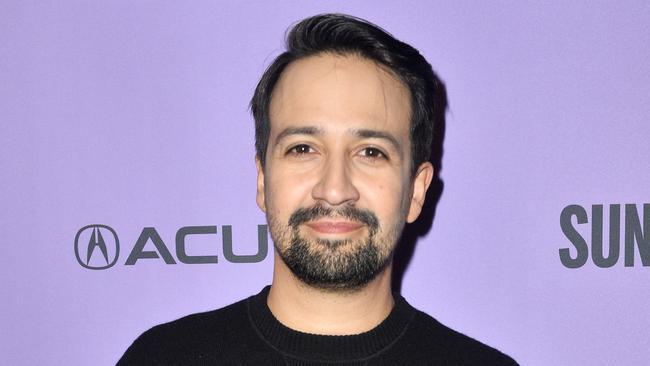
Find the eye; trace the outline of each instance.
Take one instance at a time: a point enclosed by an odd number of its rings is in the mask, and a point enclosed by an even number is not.
[[[372,159],[388,159],[388,156],[381,150],[377,148],[373,147],[367,147],[363,149],[362,149],[361,153],[363,157],[369,158]]]
[[[308,145],[304,144],[300,144],[290,148],[287,152],[287,155],[302,155],[312,153],[314,152],[314,149]]]

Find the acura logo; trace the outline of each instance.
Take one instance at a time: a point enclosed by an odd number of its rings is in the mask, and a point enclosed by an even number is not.
[[[80,265],[89,269],[100,270],[109,268],[116,264],[119,254],[119,241],[116,232],[109,226],[97,224],[88,225],[80,229],[76,234],[74,246],[76,258]]]
[[[221,243],[219,243],[218,228],[215,224],[207,226],[185,226],[178,229],[175,236],[174,245],[167,245],[155,227],[144,227],[131,248],[124,265],[131,266],[142,260],[161,260],[168,265],[174,265],[178,262],[185,264],[215,264],[219,262],[219,255],[214,252],[216,248],[208,249],[208,253],[198,254],[194,251],[186,249],[205,239],[216,246],[221,246],[223,256],[229,263],[255,263],[260,262],[266,258],[268,251],[268,232],[267,225],[257,225],[257,251],[253,253],[242,253],[233,248],[232,225],[223,225],[220,229]],[[76,234],[74,244],[75,253],[78,263],[85,268],[95,270],[103,270],[114,266],[118,260],[120,253],[120,247],[117,232],[108,226],[99,224],[83,226]],[[176,258],[171,253],[175,250]]]

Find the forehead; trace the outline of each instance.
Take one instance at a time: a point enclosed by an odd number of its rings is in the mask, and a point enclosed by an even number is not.
[[[271,136],[288,127],[299,127],[305,125],[316,126],[326,131],[340,129],[368,129],[389,131],[399,137],[408,140],[410,120],[410,92],[404,83],[396,76],[374,62],[354,55],[341,56],[325,53],[295,61],[284,70],[273,91],[270,108]]]

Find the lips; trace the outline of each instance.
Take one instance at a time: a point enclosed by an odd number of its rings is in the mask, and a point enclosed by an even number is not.
[[[352,232],[358,230],[364,226],[362,223],[346,221],[341,222],[327,221],[318,221],[314,222],[310,222],[305,224],[309,228],[319,233],[328,234],[344,234]]]

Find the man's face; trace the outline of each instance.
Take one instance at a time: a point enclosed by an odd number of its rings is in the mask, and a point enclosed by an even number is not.
[[[411,176],[410,95],[405,85],[396,77],[374,63],[356,56],[321,54],[291,63],[283,73],[273,92],[270,108],[271,128],[264,171],[258,161],[258,204],[266,213],[277,254],[298,278],[312,286],[331,289],[352,289],[365,285],[390,265],[393,251],[406,221],[412,222],[419,214],[433,170],[428,162],[418,168],[415,178]]]

